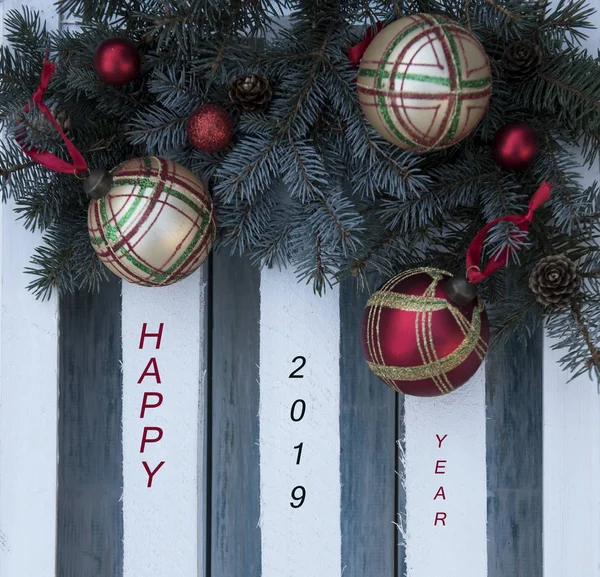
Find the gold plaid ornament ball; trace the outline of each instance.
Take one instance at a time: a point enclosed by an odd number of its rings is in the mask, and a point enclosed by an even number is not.
[[[433,268],[419,268],[407,271],[392,278],[369,298],[363,316],[361,332],[361,344],[370,369],[386,384],[398,392],[419,396],[437,396],[451,392],[465,383],[473,376],[483,361],[486,352],[489,335],[488,319],[483,303],[479,297],[465,305],[455,304],[446,293],[445,282],[452,276],[447,272]]]
[[[93,247],[104,264],[114,273],[125,280],[143,286],[160,286],[172,284],[186,277],[195,271],[207,257],[216,233],[216,227],[212,200],[204,185],[193,173],[173,161],[152,157],[141,157],[124,162],[112,171],[112,182],[110,190],[105,197],[91,200],[88,209],[88,230]]]
[[[363,111],[368,120],[381,136],[403,149],[420,152],[439,150],[457,143],[472,132],[485,114],[491,93],[491,71],[489,61],[482,45],[471,33],[446,17],[427,14],[413,14],[393,22],[378,33],[368,47],[361,60],[357,83],[359,99]]]

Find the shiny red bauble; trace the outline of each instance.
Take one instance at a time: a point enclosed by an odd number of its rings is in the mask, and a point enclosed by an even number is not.
[[[135,79],[139,74],[141,69],[141,58],[136,46],[132,41],[122,38],[110,38],[100,43],[97,47],[94,54],[93,63],[94,70],[101,81],[110,85],[123,85],[128,83]]]
[[[496,134],[492,142],[492,151],[497,164],[505,169],[514,170],[521,170],[531,166],[534,162],[539,149],[538,139],[534,130],[527,123],[510,123],[503,126]]]
[[[231,115],[221,106],[210,104],[203,104],[189,117],[187,125],[187,134],[189,142],[197,149],[203,152],[213,153],[218,152],[224,149],[231,143],[234,133],[234,124]]]
[[[444,287],[445,279],[452,277],[447,272],[432,268],[421,268],[407,271],[393,278],[369,298],[363,316],[361,332],[361,340],[365,356],[371,370],[389,386],[399,392],[419,396],[438,396],[451,392],[465,383],[474,375],[484,359],[489,338],[489,327],[487,315],[481,299],[477,297],[470,304],[459,306],[450,300]]]

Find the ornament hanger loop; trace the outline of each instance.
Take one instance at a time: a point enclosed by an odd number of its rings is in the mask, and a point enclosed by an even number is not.
[[[89,168],[86,168],[82,173],[78,173],[77,168],[73,168],[73,173],[76,178],[80,180],[85,180],[89,177],[91,173]]]
[[[475,265],[472,265],[468,267],[466,271],[466,276],[468,277],[470,270],[474,269],[475,270],[481,273],[481,270],[479,266]]]

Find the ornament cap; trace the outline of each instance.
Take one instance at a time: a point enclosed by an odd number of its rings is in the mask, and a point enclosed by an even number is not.
[[[110,191],[112,183],[112,176],[110,172],[105,169],[91,169],[88,177],[83,182],[83,188],[86,195],[91,199],[98,199],[106,196]]]
[[[467,280],[466,276],[462,274],[458,274],[448,279],[445,283],[444,287],[448,296],[452,301],[460,306],[466,305],[472,302],[477,296],[477,291],[475,286]]]

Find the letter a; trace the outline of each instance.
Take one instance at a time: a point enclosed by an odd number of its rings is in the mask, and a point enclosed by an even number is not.
[[[433,499],[434,500],[436,500],[440,495],[443,500],[446,500],[446,498],[443,486],[440,486],[436,494]]]
[[[161,380],[158,367],[157,365],[156,358],[152,357],[144,370],[137,383],[139,384],[142,383],[143,379],[148,376],[155,376],[157,384],[161,384]],[[149,372],[151,365],[155,370],[155,372]]]

